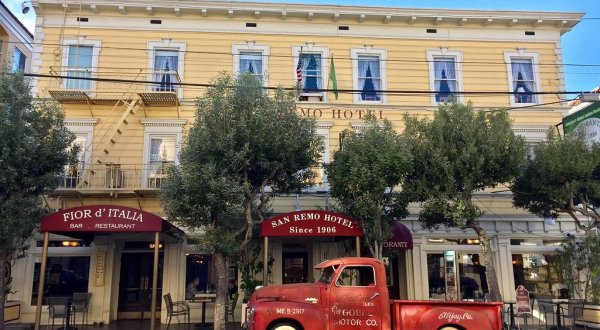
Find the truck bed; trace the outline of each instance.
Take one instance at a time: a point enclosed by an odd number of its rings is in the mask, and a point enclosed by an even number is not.
[[[420,330],[436,330],[443,326],[452,326],[458,329],[471,330],[483,329],[498,330],[502,329],[501,309],[503,304],[500,302],[468,302],[462,301],[456,302],[429,300],[392,300],[390,303],[391,309],[392,329],[399,330],[403,329]]]

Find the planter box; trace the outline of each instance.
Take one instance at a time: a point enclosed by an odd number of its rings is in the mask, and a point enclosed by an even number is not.
[[[20,302],[18,301],[10,301],[5,303],[4,310],[4,323],[12,321],[16,321],[20,319]]]
[[[583,313],[583,322],[578,321],[575,323],[581,325],[585,325],[589,328],[600,329],[600,306],[596,305],[585,305]]]

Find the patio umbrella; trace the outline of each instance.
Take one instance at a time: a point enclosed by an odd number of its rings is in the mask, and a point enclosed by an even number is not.
[[[160,84],[159,91],[173,91],[174,89],[171,79],[171,75],[168,61],[166,61],[164,72],[162,75]]]
[[[441,73],[440,84],[439,91],[436,96],[436,101],[439,102],[445,102],[451,94],[451,92],[450,88],[448,84],[447,77],[445,69],[443,69]]]
[[[380,99],[376,91],[375,90],[374,85],[372,79],[372,74],[370,66],[367,67],[365,82],[362,91],[361,96],[362,100],[377,101],[381,100]]]
[[[306,78],[304,88],[304,92],[320,92],[318,84],[318,77],[314,74],[317,70],[317,62],[314,54],[309,54],[309,63],[306,69]]]

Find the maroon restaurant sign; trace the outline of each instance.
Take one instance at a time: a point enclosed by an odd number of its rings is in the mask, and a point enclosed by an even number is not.
[[[116,205],[90,205],[62,210],[44,217],[41,222],[41,232],[158,232],[162,231],[163,218],[148,212],[133,208]]]
[[[266,220],[261,225],[261,236],[300,236],[304,237],[309,236],[321,237],[326,236],[363,236],[363,231],[359,226],[357,221],[342,214],[320,210],[306,210],[282,214]]]
[[[516,290],[516,300],[517,314],[531,313],[532,312],[530,302],[529,292],[523,285],[519,285],[517,289]]]
[[[409,229],[403,224],[397,221],[391,228],[391,237],[387,241],[383,243],[383,248],[387,250],[413,250],[413,242],[412,235]]]

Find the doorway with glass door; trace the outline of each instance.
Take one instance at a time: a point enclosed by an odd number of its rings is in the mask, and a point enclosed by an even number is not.
[[[153,276],[154,256],[153,252],[141,251],[124,251],[121,255],[121,262],[119,288],[118,313],[117,319],[149,319],[151,314],[152,286]],[[156,309],[160,315],[162,295],[163,251],[160,251],[159,257],[157,289],[156,296]],[[149,243],[144,243],[147,249]]]

